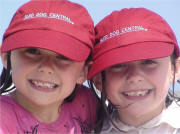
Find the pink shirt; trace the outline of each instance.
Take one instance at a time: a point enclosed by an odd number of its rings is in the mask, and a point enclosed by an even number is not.
[[[11,96],[0,96],[0,134],[32,134],[32,132],[39,134],[80,134],[83,132],[89,132],[92,128],[96,118],[96,110],[98,105],[97,100],[91,91],[87,88],[83,86],[81,86],[77,91],[77,92],[76,96],[72,102],[67,102],[62,105],[61,114],[59,118],[54,122],[50,124],[46,124],[38,121],[32,114],[27,111],[17,103],[16,102]]]

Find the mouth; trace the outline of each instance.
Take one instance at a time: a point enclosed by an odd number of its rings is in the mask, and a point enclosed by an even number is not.
[[[39,89],[45,89],[43,90],[47,89],[45,90],[51,90],[56,88],[59,86],[57,84],[50,82],[43,81],[37,80],[30,80],[31,85],[36,88]]]
[[[152,89],[145,89],[147,90],[142,90],[128,91],[122,92],[123,96],[124,96],[129,99],[142,99],[148,96],[148,94],[149,96],[152,91]]]
[[[123,92],[122,94],[126,96],[144,96],[149,93],[150,93],[151,89],[147,90],[141,91],[135,91]]]

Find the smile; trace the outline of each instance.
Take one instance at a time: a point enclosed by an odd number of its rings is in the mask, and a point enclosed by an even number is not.
[[[52,89],[57,87],[57,85],[52,83],[39,81],[33,80],[29,81],[34,85],[41,88]]]
[[[123,92],[122,94],[125,96],[134,97],[145,96],[149,94],[152,90],[150,88],[149,90],[137,91],[133,91]]]

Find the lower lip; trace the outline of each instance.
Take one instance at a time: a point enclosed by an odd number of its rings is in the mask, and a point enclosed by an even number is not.
[[[52,89],[47,88],[39,87],[35,85],[30,82],[30,84],[33,88],[33,89],[43,92],[53,92],[57,90],[56,88],[50,88]]]
[[[123,94],[124,97],[129,100],[143,100],[147,98],[149,95],[150,97],[150,95],[152,92],[152,90],[149,90],[148,93],[144,94],[146,95],[140,96],[127,96]]]

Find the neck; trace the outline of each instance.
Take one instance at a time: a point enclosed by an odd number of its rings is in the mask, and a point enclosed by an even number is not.
[[[58,108],[55,106],[56,107],[50,106],[48,108],[44,107],[40,107],[37,109],[38,108],[33,108],[33,111],[30,111],[35,117],[37,119],[41,122],[45,123],[49,124],[47,123],[51,123],[57,120],[60,114],[60,110],[61,112],[60,108]],[[51,110],[52,109],[54,110]]]
[[[121,110],[118,111],[120,120],[124,123],[128,125],[130,125],[136,127],[136,128],[142,125],[143,125],[154,118],[155,117],[159,115],[165,107],[165,105],[161,105],[163,106],[157,108],[156,110],[147,112],[148,113],[140,114],[135,114],[137,115],[133,114],[129,114],[128,112]]]
[[[16,101],[16,102],[29,112],[39,121],[45,123],[51,123],[55,121],[59,118],[61,110],[61,104],[63,103],[57,103],[46,105],[37,105],[26,99],[25,97],[21,96],[20,96],[15,92],[11,94],[12,96]],[[22,101],[19,100],[24,100]]]

